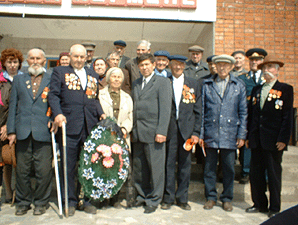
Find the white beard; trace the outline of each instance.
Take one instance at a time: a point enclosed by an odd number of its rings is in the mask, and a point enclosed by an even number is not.
[[[43,67],[40,66],[38,69],[35,69],[33,68],[34,64],[32,65],[28,68],[28,72],[33,75],[36,76],[43,73],[44,71]]]
[[[273,74],[267,71],[267,72],[264,73],[265,76],[266,74],[270,76],[270,77],[274,79],[275,77]]]

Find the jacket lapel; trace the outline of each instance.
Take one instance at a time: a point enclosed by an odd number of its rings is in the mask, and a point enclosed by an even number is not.
[[[22,76],[23,78],[23,82],[22,82],[25,86],[26,90],[27,89],[29,95],[33,100],[33,94],[31,81],[31,77],[29,73],[27,73]]]
[[[45,73],[44,72],[43,77],[41,81],[41,83],[38,90],[36,94],[35,100],[40,96],[46,86],[48,86],[49,82],[50,84],[50,80],[51,76],[49,74]]]
[[[142,86],[142,80],[141,78],[141,82],[140,89],[141,89],[139,97],[140,96],[141,96],[147,92],[153,85],[155,81],[156,75],[154,74],[151,78],[149,82],[150,83],[147,83],[145,87],[142,89],[141,90]]]

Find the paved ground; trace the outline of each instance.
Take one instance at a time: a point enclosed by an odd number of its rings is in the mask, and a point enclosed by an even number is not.
[[[49,225],[64,224],[70,225],[74,224],[85,224],[118,225],[134,225],[138,224],[147,225],[173,225],[177,224],[181,225],[196,224],[217,224],[239,224],[252,225],[259,224],[268,219],[267,215],[259,213],[255,214],[247,214],[244,210],[251,205],[251,201],[243,201],[233,202],[234,208],[233,212],[226,212],[221,208],[221,204],[219,201],[213,210],[203,210],[204,198],[202,195],[202,191],[195,191],[196,187],[202,187],[202,185],[197,182],[191,182],[191,189],[194,192],[190,194],[191,201],[189,202],[192,208],[191,211],[185,211],[174,205],[170,210],[163,210],[159,208],[155,213],[149,214],[144,214],[142,207],[129,209],[125,209],[125,201],[120,202],[124,208],[116,209],[111,207],[104,210],[100,209],[98,210],[96,215],[90,215],[80,211],[77,211],[73,217],[65,218],[59,218],[57,211],[57,206],[54,197],[50,203],[50,207],[44,215],[38,216],[33,216],[33,212],[32,208],[25,216],[14,216],[15,208],[6,204],[2,205],[2,210],[0,213],[0,224],[9,224],[13,225],[24,224],[45,224]],[[295,205],[294,203],[283,203],[282,208],[283,210]]]

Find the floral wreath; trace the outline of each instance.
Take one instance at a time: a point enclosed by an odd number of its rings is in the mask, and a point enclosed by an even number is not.
[[[80,154],[79,169],[78,173],[79,175],[79,180],[82,185],[84,194],[91,199],[98,201],[102,201],[108,199],[117,194],[126,180],[128,175],[128,169],[130,165],[128,147],[123,137],[111,129],[98,124],[92,129],[91,133],[84,143],[84,146]],[[106,119],[113,122],[115,127],[117,124],[110,118]]]

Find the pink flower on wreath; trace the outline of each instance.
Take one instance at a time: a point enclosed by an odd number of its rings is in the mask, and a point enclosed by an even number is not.
[[[122,154],[122,150],[121,146],[115,143],[111,146],[111,148],[113,153],[118,154]]]
[[[94,163],[98,160],[99,156],[99,154],[98,153],[94,153],[93,155],[92,153],[91,162]]]
[[[114,159],[111,157],[105,157],[103,160],[103,165],[107,168],[111,168],[114,164]]]
[[[101,144],[103,145],[99,145],[96,149],[99,153],[100,151],[104,157],[110,157],[112,155],[111,148],[109,146],[105,145]]]

